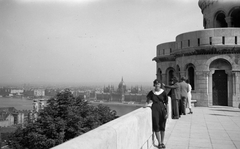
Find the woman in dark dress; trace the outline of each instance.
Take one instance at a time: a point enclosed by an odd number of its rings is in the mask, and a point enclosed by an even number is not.
[[[162,89],[162,85],[159,80],[155,79],[153,83],[154,89],[148,93],[147,98],[147,105],[153,104],[151,105],[152,113],[152,118],[153,130],[155,134],[159,144],[158,143],[158,147],[163,148],[165,148],[164,142],[165,130],[166,121],[168,117],[168,98],[166,92]]]

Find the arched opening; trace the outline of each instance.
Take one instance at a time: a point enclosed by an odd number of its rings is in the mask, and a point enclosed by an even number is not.
[[[167,82],[165,83],[170,84],[171,81],[174,76],[174,74],[175,70],[172,68],[168,68],[166,72],[167,76]]]
[[[210,70],[213,70],[214,72],[212,75],[212,100],[213,98],[212,104],[215,105],[228,106],[228,76],[227,71],[231,70],[232,68],[231,64],[226,60],[224,59],[215,59],[210,65]]]
[[[162,81],[162,72],[160,68],[158,68],[157,75],[157,79],[161,81]]]
[[[226,21],[225,18],[226,17],[224,13],[221,11],[217,13],[216,12],[215,21],[215,28],[220,28],[227,27],[228,26]]]
[[[189,64],[187,67],[187,77],[190,84],[192,88],[193,91],[195,88],[195,68],[193,64]]]
[[[235,8],[231,13],[232,23],[232,27],[240,27],[240,8],[238,7],[239,8]]]

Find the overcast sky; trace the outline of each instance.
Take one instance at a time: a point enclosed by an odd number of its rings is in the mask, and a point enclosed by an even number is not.
[[[156,54],[156,46],[161,43],[175,41],[175,37],[179,34],[186,32],[203,29],[201,9],[198,6],[198,0],[0,0],[0,83],[45,83],[49,84],[60,83],[97,83],[120,82],[122,77],[127,85],[130,82],[149,82],[151,85],[156,76],[156,63],[152,60]]]

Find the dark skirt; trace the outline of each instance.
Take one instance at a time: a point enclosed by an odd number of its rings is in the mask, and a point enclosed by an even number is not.
[[[152,106],[152,118],[153,130],[154,132],[165,131],[166,121],[166,117],[165,119],[166,112],[167,112],[163,103],[161,102],[159,103],[153,103]]]

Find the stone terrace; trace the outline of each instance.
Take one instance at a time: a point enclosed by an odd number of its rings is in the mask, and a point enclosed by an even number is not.
[[[176,120],[169,119],[167,123],[165,142],[167,149],[240,149],[240,109],[228,107],[213,106],[215,107],[193,107],[193,114],[182,115],[180,119]],[[56,149],[66,149],[64,148],[73,149],[120,149],[156,149],[157,142],[151,131],[151,112],[150,108],[141,108],[104,125],[94,130],[53,148]]]
[[[194,107],[193,110],[194,113],[181,116],[181,118],[177,120],[172,120],[168,121],[168,126],[167,126],[165,143],[167,149],[240,149],[240,110],[235,108],[229,107],[223,107],[218,106],[214,107]]]

